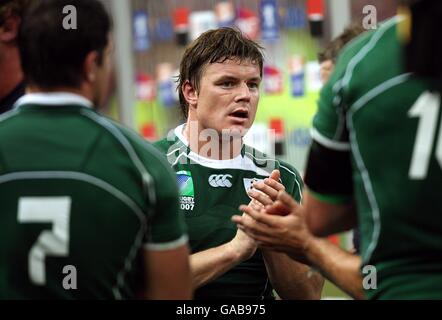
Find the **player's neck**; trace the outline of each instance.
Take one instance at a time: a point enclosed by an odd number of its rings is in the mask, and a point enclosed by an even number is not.
[[[190,150],[203,157],[215,160],[227,160],[235,158],[241,153],[243,142],[242,137],[224,136],[212,129],[205,129],[200,126],[197,121],[187,121],[182,133],[189,144]]]
[[[15,48],[11,49],[5,49],[0,60],[0,99],[4,98],[16,88],[23,80],[23,74],[21,68],[20,62],[18,56],[18,50]]]

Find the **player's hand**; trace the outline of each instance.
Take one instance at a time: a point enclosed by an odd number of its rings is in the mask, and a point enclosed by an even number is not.
[[[252,199],[249,204],[248,207],[258,211],[268,205],[273,204],[277,197],[278,191],[285,189],[283,185],[278,182],[280,178],[280,174],[279,170],[274,170],[271,174],[269,178],[265,179],[264,182],[257,182],[253,184],[253,189],[249,191],[249,195]],[[255,241],[239,228],[235,237],[230,244],[237,253],[239,253],[243,261],[251,258],[256,251],[257,245]],[[253,219],[245,213],[241,216],[245,221]]]
[[[241,206],[239,209],[249,216],[233,216],[232,219],[238,226],[242,230],[256,242],[262,248],[286,253],[294,259],[304,263],[308,262],[306,256],[310,242],[314,239],[307,227],[303,210],[301,206],[288,194],[284,191],[279,191],[276,200],[273,204],[264,208],[256,209],[251,206]],[[284,216],[280,215],[281,209],[288,214]]]
[[[254,239],[249,236],[243,231],[239,227],[234,238],[229,242],[230,246],[235,253],[239,255],[239,260],[244,261],[250,259],[255,253],[257,249],[257,244]],[[251,220],[251,218],[244,213],[242,217],[244,221]],[[246,207],[251,207],[250,205]]]
[[[279,191],[285,190],[285,187],[279,182],[280,174],[279,170],[273,170],[269,178],[265,178],[263,182],[254,182],[253,187],[247,194],[252,198],[252,202],[248,205],[252,205],[254,209],[259,210],[260,207],[268,206],[273,204],[277,197]]]

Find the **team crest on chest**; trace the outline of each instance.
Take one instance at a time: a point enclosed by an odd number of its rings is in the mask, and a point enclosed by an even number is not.
[[[194,186],[192,176],[190,171],[180,171],[176,173],[180,197],[180,205],[182,210],[189,211],[193,211],[195,204],[194,198],[195,198]]]

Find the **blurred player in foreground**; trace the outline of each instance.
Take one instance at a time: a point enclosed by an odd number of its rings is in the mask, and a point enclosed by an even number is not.
[[[33,4],[23,21],[19,36],[19,46],[23,69],[30,92],[19,100],[14,109],[0,116],[0,299],[131,299],[135,298],[168,299],[186,299],[191,297],[191,282],[188,259],[187,237],[184,231],[184,222],[178,214],[178,196],[172,172],[159,153],[133,132],[103,117],[93,109],[102,102],[111,64],[112,43],[110,37],[111,22],[102,5],[97,0],[42,0]],[[78,30],[63,28],[63,8],[69,5],[76,7]]]
[[[241,208],[256,220],[234,218],[244,231],[257,241],[260,246],[284,252],[296,259],[304,256],[305,248],[310,246],[309,238],[298,232],[305,222],[314,236],[325,236],[353,228],[359,223],[361,238],[362,268],[375,273],[374,281],[364,287],[366,296],[371,299],[442,299],[442,216],[442,200],[438,191],[442,188],[440,108],[441,72],[440,62],[441,46],[437,39],[437,25],[442,17],[442,3],[438,1],[407,1],[408,14],[398,16],[386,22],[375,32],[360,37],[344,50],[329,81],[322,91],[318,112],[314,120],[313,139],[305,180],[307,187],[302,208],[283,192],[278,193],[278,201],[264,210],[255,210],[247,206]]]

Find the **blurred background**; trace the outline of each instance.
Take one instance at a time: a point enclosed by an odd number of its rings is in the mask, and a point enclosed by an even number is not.
[[[261,88],[261,96],[255,123],[246,137],[246,142],[260,150],[275,155],[293,165],[302,173],[304,169],[310,140],[309,131],[322,84],[320,78],[317,56],[330,40],[337,36],[352,22],[361,23],[370,16],[369,24],[373,26],[396,14],[398,0],[191,0],[101,0],[111,13],[114,22],[115,62],[108,102],[102,111],[109,116],[133,128],[147,139],[152,141],[161,138],[183,121],[178,105],[178,97],[175,82],[181,57],[186,45],[204,31],[223,26],[235,26],[265,48],[264,78]],[[340,290],[327,283],[323,298],[347,298]],[[344,234],[330,239],[346,249],[351,248],[351,234]],[[266,133],[271,129],[276,133],[272,138]]]

